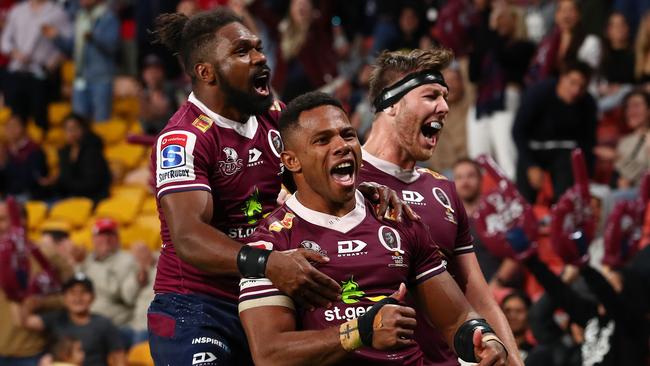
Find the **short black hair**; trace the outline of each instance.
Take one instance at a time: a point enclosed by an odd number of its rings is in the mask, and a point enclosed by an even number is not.
[[[313,91],[299,96],[291,101],[283,112],[279,120],[279,131],[282,138],[285,142],[287,134],[298,125],[300,113],[322,106],[330,105],[340,109],[345,110],[339,100],[328,94],[316,91]]]
[[[527,294],[522,291],[518,290],[514,290],[503,298],[501,302],[502,308],[505,303],[511,299],[516,298],[517,298],[521,299],[524,303],[527,309],[531,308],[532,302],[530,298]]]
[[[235,22],[243,24],[242,19],[227,7],[219,7],[213,10],[202,12],[190,17],[180,13],[170,13],[159,15],[155,21],[155,31],[154,29],[155,42],[163,45],[176,54],[180,56],[186,72],[194,81],[196,77],[193,66],[197,63],[205,60],[207,53],[212,49],[210,45],[216,38],[216,32],[224,26]]]
[[[580,61],[571,61],[573,62],[568,62],[562,65],[560,69],[560,75],[563,76],[571,72],[575,71],[583,75],[584,79],[585,78],[588,84],[593,73],[593,69],[587,63]]]

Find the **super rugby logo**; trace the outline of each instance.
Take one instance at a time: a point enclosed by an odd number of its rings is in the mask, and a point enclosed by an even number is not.
[[[169,169],[179,167],[185,165],[186,159],[186,151],[185,149],[187,141],[187,136],[182,134],[171,134],[161,140],[160,150],[161,160],[161,167],[164,169]]]
[[[268,142],[275,156],[279,158],[281,153],[283,150],[283,143],[280,134],[277,130],[269,130],[268,135]]]
[[[234,174],[238,172],[243,166],[243,160],[239,158],[238,154],[234,149],[229,147],[224,147],[223,151],[227,159],[219,161],[219,169],[222,174],[229,176]]]

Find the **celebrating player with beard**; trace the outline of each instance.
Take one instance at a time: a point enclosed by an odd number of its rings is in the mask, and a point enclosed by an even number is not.
[[[263,247],[289,251],[304,248],[329,256],[330,262],[317,265],[319,269],[342,285],[341,299],[324,307],[306,308],[297,304],[269,279],[243,278],[240,283],[239,311],[255,363],[269,365],[422,365],[424,361],[419,345],[412,338],[416,324],[414,308],[404,305],[407,284],[418,310],[441,330],[447,343],[465,359],[485,365],[506,365],[507,356],[505,349],[486,321],[478,318],[445,268],[444,262],[425,225],[415,221],[401,223],[382,219],[356,189],[361,165],[361,148],[355,131],[338,101],[323,93],[313,92],[298,97],[290,103],[280,119],[280,130],[285,146],[281,161],[292,177],[297,192],[262,222],[254,234],[248,238],[250,248]]]
[[[307,250],[283,253],[260,249],[244,253],[238,239],[243,239],[253,232],[258,221],[275,207],[281,184],[280,154],[283,148],[277,125],[282,103],[273,100],[269,86],[270,74],[259,38],[243,25],[241,19],[224,7],[211,12],[200,13],[190,18],[180,14],[165,14],[158,17],[155,33],[159,41],[178,55],[192,80],[193,92],[171,119],[158,137],[152,153],[152,162],[163,242],[154,288],[157,294],[149,309],[148,321],[152,354],[157,365],[203,364],[208,365],[245,365],[251,362],[246,339],[237,315],[237,282],[241,276],[271,278],[280,290],[313,307],[337,300],[340,289],[338,284],[315,269],[310,263],[327,262],[326,256]],[[365,193],[379,198],[381,211],[389,202],[401,213],[401,204],[394,193],[377,185],[367,185]]]
[[[443,176],[427,169],[417,168],[415,163],[431,159],[449,110],[446,101],[448,89],[441,72],[451,62],[452,54],[443,49],[384,52],[376,60],[371,78],[369,96],[376,110],[375,120],[363,152],[363,165],[360,175],[361,180],[379,182],[401,193],[404,200],[410,204],[428,226],[433,240],[440,248],[448,265],[449,270],[471,305],[495,327],[495,331],[507,346],[512,364],[522,365],[512,334],[505,317],[490,293],[473,251],[473,242],[466,213],[453,184]],[[437,338],[437,342],[422,342],[427,360],[439,365],[458,365],[457,359],[445,342],[440,330],[433,329],[424,319],[418,318],[417,340]]]

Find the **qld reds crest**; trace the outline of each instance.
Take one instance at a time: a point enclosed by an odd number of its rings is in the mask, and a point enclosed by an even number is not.
[[[434,187],[432,191],[434,197],[445,209],[445,220],[457,225],[456,217],[455,219],[454,213],[455,213],[451,205],[450,200],[444,190],[438,187]]]
[[[234,149],[229,147],[224,147],[223,151],[227,159],[219,161],[219,169],[222,174],[229,176],[234,174],[238,172],[243,166],[243,160],[239,158],[237,153]]]

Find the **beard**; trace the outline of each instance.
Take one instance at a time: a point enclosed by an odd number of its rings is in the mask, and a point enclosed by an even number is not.
[[[430,159],[433,154],[433,150],[424,149],[424,148],[420,146],[421,124],[413,122],[417,119],[417,115],[407,108],[403,108],[401,113],[397,116],[395,121],[396,133],[396,139],[401,147],[413,161],[425,161]]]
[[[258,115],[267,111],[273,103],[273,97],[271,93],[267,96],[257,95],[254,91],[250,92],[246,92],[238,89],[229,83],[225,76],[217,65],[214,65],[215,70],[217,70],[218,84],[225,96],[227,104],[232,106],[242,113],[248,115]]]

